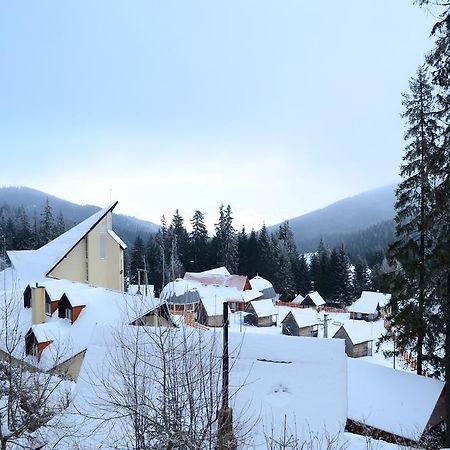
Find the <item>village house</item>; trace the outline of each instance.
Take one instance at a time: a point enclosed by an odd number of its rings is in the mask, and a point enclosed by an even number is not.
[[[186,272],[183,279],[180,278],[169,283],[164,286],[160,297],[167,302],[169,306],[173,311],[178,312],[194,311],[200,300],[206,298],[224,298],[228,303],[232,311],[245,311],[250,301],[264,297],[262,293],[253,289],[247,276],[235,275],[231,275],[225,267],[218,268],[196,273],[190,272]]]
[[[385,294],[378,292],[363,291],[359,299],[358,299],[347,309],[350,313],[350,318],[357,320],[374,321],[383,316],[387,305],[390,299],[390,294]]]
[[[367,356],[372,356],[372,345],[373,339],[370,333],[370,328],[364,323],[353,321],[347,321],[339,327],[339,328],[332,338],[345,339],[345,352],[349,357],[356,358]]]
[[[316,313],[309,310],[297,310],[291,309],[286,315],[281,322],[282,328],[282,334],[287,335],[295,336],[314,337],[318,337],[318,325],[319,321]]]
[[[272,299],[265,299],[263,300],[258,300],[250,302],[246,310],[247,314],[244,319],[245,323],[247,323],[253,326],[262,327],[270,327],[276,323],[274,318],[277,314],[277,311],[273,304]]]
[[[117,202],[96,213],[38,250],[16,251],[7,252],[13,267],[7,270],[12,281],[11,301],[20,300],[18,329],[24,329],[23,355],[28,363],[39,363],[40,367],[76,380],[93,330],[98,324],[109,325],[127,324],[159,326],[173,326],[166,303],[149,296],[124,293],[123,252],[126,247],[122,240],[112,231],[112,212]],[[23,296],[19,297],[14,293],[22,287]]]
[[[207,297],[200,300],[197,306],[197,322],[205,326],[210,327],[223,327],[223,304],[226,303],[224,298],[215,298]]]
[[[264,299],[277,299],[278,297],[275,291],[271,282],[258,275],[253,278],[249,281],[253,290],[259,291],[263,295],[259,299],[263,300]]]
[[[302,301],[297,300],[296,302],[300,305],[305,308],[320,308],[326,306],[326,302],[325,301],[317,291],[316,291],[308,293],[305,297],[304,297]]]

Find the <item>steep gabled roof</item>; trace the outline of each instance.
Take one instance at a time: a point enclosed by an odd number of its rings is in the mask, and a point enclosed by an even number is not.
[[[309,298],[310,298],[313,303],[317,306],[321,306],[326,304],[326,303],[321,296],[318,291],[315,291],[308,294],[306,295],[304,299]]]
[[[338,329],[333,337],[335,337],[341,328],[343,328],[353,344],[356,345],[365,342],[373,341],[373,337],[371,331],[371,329],[366,322],[362,321],[355,320],[351,320],[346,322]]]
[[[277,314],[277,311],[273,304],[272,300],[268,299],[266,299],[262,300],[252,301],[251,304],[255,312],[256,316],[260,318],[265,317],[272,316]]]
[[[348,311],[357,313],[372,314],[377,312],[378,307],[382,308],[387,304],[390,298],[390,294],[384,294],[379,292],[363,291],[361,294],[360,298],[355,301],[348,309]]]
[[[8,255],[12,264],[21,275],[32,275],[39,278],[48,275],[75,246],[117,205],[117,201],[104,208],[50,242],[36,250],[8,251]],[[123,243],[118,245],[124,245]]]

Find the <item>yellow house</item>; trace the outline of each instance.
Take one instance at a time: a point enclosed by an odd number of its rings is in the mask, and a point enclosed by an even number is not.
[[[28,273],[31,269],[35,278],[47,277],[85,283],[118,291],[124,291],[124,251],[126,246],[112,229],[112,212],[117,202],[99,211],[87,219],[39,249],[32,251],[11,251],[7,254],[15,268],[24,267]]]

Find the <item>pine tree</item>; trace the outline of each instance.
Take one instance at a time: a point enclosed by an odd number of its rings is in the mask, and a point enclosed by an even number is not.
[[[334,279],[336,283],[334,293],[334,299],[343,305],[350,305],[352,302],[352,288],[350,274],[350,266],[348,258],[346,254],[343,246],[342,245],[337,253],[337,265],[335,269],[335,274]]]
[[[184,218],[179,214],[179,210],[177,209],[174,214],[171,224],[169,228],[169,233],[171,237],[171,252],[172,264],[176,265],[176,269],[172,270],[178,273],[175,278],[183,276],[187,266],[189,269],[191,265],[190,254],[190,242],[189,235],[184,225]]]
[[[54,236],[54,224],[53,211],[48,199],[47,197],[44,208],[41,214],[41,217],[39,233],[39,245],[42,246],[53,240]]]
[[[31,249],[33,245],[33,239],[32,232],[29,220],[25,210],[22,206],[18,210],[18,222],[15,239],[14,245],[14,249]]]
[[[190,250],[192,265],[192,271],[197,272],[202,271],[207,269],[208,259],[208,240],[209,240],[207,228],[204,222],[204,214],[198,210],[196,210],[191,220],[192,231],[190,235]]]
[[[257,244],[258,252],[258,258],[257,262],[256,271],[259,275],[272,281],[273,284],[273,272],[276,270],[274,266],[277,263],[273,260],[271,251],[270,240],[270,236],[268,232],[267,228],[264,223],[258,235],[258,246]]]
[[[54,228],[54,236],[56,237],[62,234],[66,231],[66,227],[64,217],[62,213],[63,212],[60,212],[57,217],[56,222]]]
[[[144,269],[144,263],[145,253],[144,244],[142,238],[138,235],[135,240],[131,252],[130,261],[129,276],[131,284],[137,284],[138,280],[138,269]],[[141,279],[141,284],[143,281]]]
[[[433,234],[431,217],[434,206],[433,177],[430,173],[430,168],[435,157],[438,129],[435,117],[433,89],[428,80],[426,70],[422,67],[417,70],[417,75],[410,83],[411,94],[403,94],[405,111],[403,115],[407,120],[408,128],[405,134],[406,146],[400,173],[402,178],[396,193],[396,240],[389,250],[390,258],[398,264],[398,269],[390,277],[391,282],[393,314],[391,320],[397,331],[397,340],[404,349],[414,348],[417,358],[417,374],[422,373],[427,328],[427,321],[431,314],[433,299],[431,295],[433,284],[430,269]]]
[[[310,291],[311,287],[309,272],[309,268],[304,254],[302,254],[293,268],[296,288],[296,292],[302,295],[302,296],[306,296]]]
[[[368,267],[366,263],[356,263],[353,278],[353,299],[355,300],[361,296],[362,291],[369,290],[371,289],[371,281]]]
[[[248,239],[247,234],[245,230],[245,226],[243,226],[237,237],[238,259],[238,274],[248,274],[249,270],[248,253]]]
[[[217,256],[218,262],[227,268],[232,273],[236,272],[238,264],[237,256],[237,239],[235,229],[233,228],[232,221],[233,220],[230,205],[228,205],[226,209],[222,203],[219,209],[219,221],[216,225],[216,234],[214,237],[215,245],[217,249]]]

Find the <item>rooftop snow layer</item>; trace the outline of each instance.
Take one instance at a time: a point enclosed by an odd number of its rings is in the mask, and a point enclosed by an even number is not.
[[[8,251],[8,256],[17,272],[22,277],[28,276],[41,278],[48,274],[81,239],[110,211],[116,206],[117,202],[115,202],[104,208],[42,247],[36,250]]]
[[[347,320],[338,330],[343,327],[354,345],[358,344],[363,342],[372,341],[373,339],[371,328],[367,322],[359,320]]]
[[[362,291],[360,298],[355,301],[348,309],[348,311],[353,312],[367,314],[372,314],[376,313],[378,306],[381,308],[385,306],[388,302],[390,298],[390,294],[385,294],[378,292]]]
[[[286,319],[289,313],[291,313],[300,328],[308,326],[315,325],[319,323],[319,317],[315,311],[308,308],[303,309],[299,308],[285,309],[283,308],[282,312],[283,316],[280,316],[282,323]]]
[[[316,306],[321,306],[326,304],[326,303],[317,291],[314,291],[314,292],[307,294],[308,295],[304,298],[308,297],[311,299]]]
[[[253,289],[260,291],[269,288],[273,288],[273,286],[271,282],[259,276],[256,276],[250,280],[250,283]]]
[[[348,358],[348,414],[349,418],[376,428],[413,440],[418,440],[424,431],[444,386],[442,381],[370,363],[352,358]]]
[[[255,312],[257,317],[263,317],[272,316],[277,314],[277,311],[273,304],[272,300],[268,299],[264,299],[266,300],[260,300],[252,301],[251,304]]]

